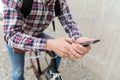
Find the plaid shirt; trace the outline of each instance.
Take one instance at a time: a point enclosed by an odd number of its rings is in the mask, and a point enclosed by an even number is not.
[[[20,10],[22,6],[23,0],[2,0],[2,1],[4,4],[4,36],[5,40],[9,46],[20,49],[24,50],[35,51],[45,51],[46,49],[46,43],[48,39],[44,38],[39,38],[35,36],[37,36],[43,32],[49,25],[53,20],[55,17],[54,4],[55,6],[55,0],[51,0],[48,4],[43,0],[34,0],[31,12],[29,14],[25,19],[23,15],[24,14],[21,14]],[[66,0],[58,0],[60,1],[60,5],[61,11],[59,16],[58,17],[66,32],[71,38],[76,39],[81,36],[81,34],[78,29],[76,24],[73,20],[71,15],[67,3],[66,5]]]

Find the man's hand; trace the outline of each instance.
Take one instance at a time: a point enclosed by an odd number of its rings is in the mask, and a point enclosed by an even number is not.
[[[78,38],[73,44],[72,42],[72,46],[74,50],[73,49],[72,54],[75,55],[70,57],[75,58],[81,58],[86,54],[88,53],[91,48],[90,45],[86,47],[85,47],[79,44],[84,43],[90,41],[94,40],[93,39],[84,37],[81,38]]]
[[[90,46],[84,47],[81,45],[79,44],[82,43],[93,40],[93,39],[82,37],[84,38],[79,38],[75,41],[74,41],[70,38],[63,38],[53,39],[49,39],[47,42],[47,48],[46,49],[50,51],[54,51],[56,53],[61,57],[70,57],[74,59],[78,58],[82,58],[86,53],[88,53],[91,47]]]
[[[71,38],[59,38],[57,39],[50,39],[47,41],[47,45],[46,49],[50,51],[54,51],[56,53],[61,57],[69,57],[69,53],[70,55],[71,53],[70,49],[72,49],[71,43],[72,45],[73,41]]]

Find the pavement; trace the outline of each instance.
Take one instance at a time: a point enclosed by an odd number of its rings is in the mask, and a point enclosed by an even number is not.
[[[69,59],[65,58],[66,59],[62,59],[62,60],[59,70],[60,71],[62,75],[64,80],[99,80],[99,78],[97,77],[90,71],[86,68],[80,63],[80,60],[76,60],[75,62],[70,61]],[[3,39],[3,29],[2,25],[3,23],[4,22],[0,21],[0,46],[1,44],[0,49],[0,80],[12,80],[11,77],[11,68],[9,60],[9,55],[8,57],[6,46],[5,48],[5,43]],[[25,80],[36,80],[34,75],[32,69],[26,69],[26,67],[29,67],[30,65],[30,63],[28,62],[26,62],[25,65]],[[26,57],[28,57],[27,54]],[[44,65],[44,63],[41,64]]]

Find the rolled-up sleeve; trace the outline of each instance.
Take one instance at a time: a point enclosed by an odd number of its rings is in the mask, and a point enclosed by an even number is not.
[[[24,50],[35,51],[45,51],[46,49],[46,43],[47,39],[45,38],[39,38],[31,36],[32,35],[28,35],[24,33],[23,34],[23,30],[22,28],[24,25],[24,18],[20,11],[21,5],[22,7],[22,1],[24,0],[2,0],[2,1],[4,5],[4,10],[3,8],[4,12],[3,10],[4,14],[4,25],[3,23],[4,29],[4,38],[7,44],[12,47]]]
[[[80,37],[82,36],[82,35],[77,26],[77,25],[73,20],[72,16],[70,12],[69,7],[66,2],[66,0],[60,0],[60,5],[61,11],[59,16],[58,17],[66,32],[67,34],[68,32],[69,37],[70,37],[75,40]]]

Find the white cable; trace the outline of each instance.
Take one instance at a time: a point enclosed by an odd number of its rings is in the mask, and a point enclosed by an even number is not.
[[[41,58],[40,57],[42,56],[40,55],[36,56],[32,56],[26,59],[25,61],[27,61],[31,59]]]

